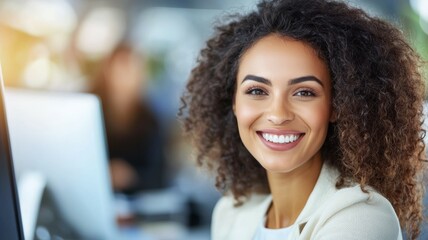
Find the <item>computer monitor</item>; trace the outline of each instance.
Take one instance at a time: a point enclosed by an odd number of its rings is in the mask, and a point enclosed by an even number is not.
[[[61,216],[78,234],[80,239],[118,239],[118,229],[115,219],[113,192],[110,183],[106,145],[101,107],[99,99],[93,95],[81,93],[59,93],[6,88],[6,102],[9,124],[11,145],[20,196],[26,195],[21,188],[20,181],[30,174],[37,173],[45,179],[47,189]],[[34,236],[35,223],[34,216],[24,209],[25,203],[30,203],[35,199],[25,199],[21,197],[22,217],[26,239],[30,239]]]
[[[16,185],[13,167],[13,163],[11,154],[8,129],[7,121],[5,112],[4,93],[4,89],[1,69],[0,65],[0,140],[0,239],[17,240],[24,240],[21,221],[20,210]]]

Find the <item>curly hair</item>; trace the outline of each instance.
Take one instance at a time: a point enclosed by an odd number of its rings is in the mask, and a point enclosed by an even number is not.
[[[262,190],[269,193],[265,169],[251,155],[241,141],[232,107],[235,93],[237,72],[242,55],[260,39],[271,34],[289,37],[309,44],[327,65],[330,72],[332,84],[332,106],[337,118],[336,122],[330,124],[326,141],[322,147],[323,159],[339,170],[340,176],[336,188],[359,182],[364,192],[369,185],[387,198],[392,204],[409,237],[416,238],[420,232],[420,225],[423,219],[422,209],[424,154],[423,106],[424,88],[423,78],[420,72],[422,61],[416,52],[411,48],[400,30],[385,21],[370,16],[360,9],[351,7],[341,2],[322,0],[264,0],[257,5],[257,9],[247,14],[229,16],[226,21],[216,26],[214,36],[208,40],[205,48],[201,50],[196,66],[192,71],[186,90],[182,97],[182,107],[178,115],[182,118],[185,132],[190,135],[197,152],[197,163],[217,170],[216,187],[224,191],[231,191],[239,204],[252,192]]]

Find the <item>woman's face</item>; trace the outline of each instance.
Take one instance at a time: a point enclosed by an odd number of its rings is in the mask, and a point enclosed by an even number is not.
[[[237,120],[240,136],[244,144],[249,151],[265,169],[271,172],[287,173],[315,161],[321,161],[320,149],[326,138],[328,126],[332,116],[331,101],[331,82],[327,66],[316,54],[315,50],[305,43],[276,35],[269,35],[256,42],[242,57],[239,65],[233,109]]]

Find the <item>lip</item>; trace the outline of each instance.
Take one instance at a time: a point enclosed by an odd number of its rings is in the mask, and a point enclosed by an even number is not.
[[[287,151],[292,149],[298,145],[303,138],[305,134],[305,133],[297,131],[284,130],[270,129],[269,130],[265,130],[259,131],[256,132],[263,144],[270,149],[276,151]],[[300,135],[298,139],[294,142],[290,143],[285,143],[279,144],[281,143],[275,143],[265,140],[261,134],[266,133],[280,135],[288,135],[292,134],[296,135]]]

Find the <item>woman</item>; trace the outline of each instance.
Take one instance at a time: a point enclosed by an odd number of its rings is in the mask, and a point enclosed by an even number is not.
[[[384,21],[369,16],[361,10],[349,7],[345,3],[323,0],[274,0],[261,2],[256,10],[246,15],[234,16],[228,23],[218,26],[214,35],[201,52],[197,65],[193,70],[183,98],[184,127],[186,132],[191,134],[197,153],[198,162],[217,170],[217,186],[226,195],[218,202],[213,215],[212,236],[214,240],[221,239],[402,239],[401,227],[411,239],[417,238],[422,220],[422,188],[420,180],[423,166],[422,156],[424,131],[421,127],[424,85],[418,69],[421,61],[404,39],[400,31]]]

